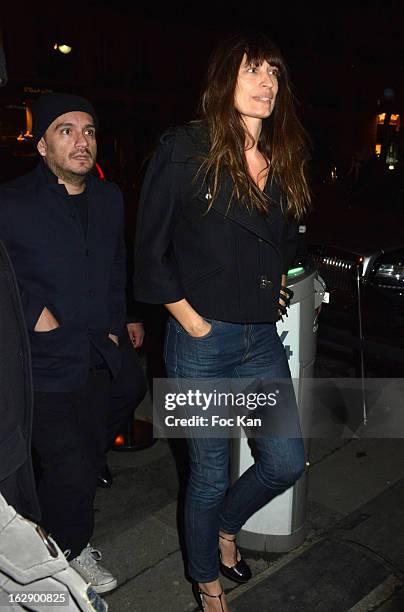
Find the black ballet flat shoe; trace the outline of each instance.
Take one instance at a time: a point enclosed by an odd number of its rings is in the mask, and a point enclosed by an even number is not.
[[[219,599],[222,611],[224,611],[222,600],[222,597],[224,593],[223,588],[220,594],[216,595],[211,595],[205,592],[200,589],[199,584],[194,582],[192,585],[192,590],[199,609],[202,612],[206,609],[205,604],[203,600],[203,596]]]
[[[248,582],[252,576],[251,570],[246,562],[242,558],[232,566],[230,567],[224,564],[221,559],[220,549],[219,551],[219,565],[220,571],[223,575],[231,580],[241,584]],[[234,542],[235,548],[236,548],[235,553],[237,560],[237,555],[238,549],[234,539],[226,538],[220,534],[218,538],[228,541]]]
[[[104,488],[110,488],[113,482],[113,479],[112,474],[107,464],[105,464],[100,470],[97,476],[97,486]]]

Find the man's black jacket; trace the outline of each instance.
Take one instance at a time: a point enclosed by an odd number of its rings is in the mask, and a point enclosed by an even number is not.
[[[265,216],[257,212],[250,212],[231,196],[233,185],[228,174],[223,173],[220,190],[209,211],[210,192],[204,180],[203,172],[198,172],[206,146],[203,126],[197,122],[164,134],[148,167],[142,189],[136,230],[134,291],[137,301],[159,304],[170,303],[186,298],[201,316],[231,322],[275,322],[278,318],[278,304],[282,272],[286,274],[295,256],[297,245],[297,223],[286,218],[282,210],[280,192],[275,182],[268,181],[266,191],[271,201],[269,213]]]
[[[101,181],[93,175],[87,176],[86,187],[88,206],[88,228],[86,237],[67,191],[41,162],[34,171],[0,188],[0,237],[4,242],[13,264],[19,285],[31,346],[34,387],[36,391],[73,391],[85,385],[90,363],[90,340],[101,353],[115,375],[121,365],[119,351],[107,334],[121,334],[125,323],[125,288],[126,264],[123,225],[123,206],[121,192],[115,184]],[[35,332],[34,327],[45,305],[53,314],[61,326],[49,332]]]

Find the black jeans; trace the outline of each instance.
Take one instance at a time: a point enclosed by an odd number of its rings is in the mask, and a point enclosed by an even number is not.
[[[34,412],[32,438],[33,447],[40,463],[40,472],[38,484],[38,494],[42,515],[41,524],[54,538],[63,551],[70,549],[70,560],[78,555],[88,543],[94,529],[94,501],[99,463],[99,457],[105,450],[106,427],[110,398],[111,379],[108,369],[90,371],[85,388],[74,392],[35,392],[34,397]]]

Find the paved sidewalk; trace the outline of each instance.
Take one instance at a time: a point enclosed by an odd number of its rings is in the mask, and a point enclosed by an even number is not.
[[[404,439],[326,439],[311,440],[307,513],[308,534],[304,543],[290,553],[274,554],[243,551],[255,575],[247,585],[238,586],[224,578],[223,582],[232,612],[371,612],[404,612]],[[92,544],[102,550],[104,564],[118,576],[118,588],[106,597],[111,612],[190,612],[196,609],[190,586],[185,577],[179,537],[181,522],[178,512],[178,498],[183,490],[184,448],[182,440],[158,440],[152,447],[136,452],[110,452],[109,461],[115,481],[111,489],[98,489],[96,501],[96,527]],[[138,417],[151,420],[151,404],[148,396],[138,410]]]

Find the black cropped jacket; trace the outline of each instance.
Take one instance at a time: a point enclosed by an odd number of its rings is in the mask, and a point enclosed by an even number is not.
[[[286,219],[282,211],[280,191],[273,181],[266,185],[267,192],[273,202],[267,216],[257,212],[250,212],[233,199],[229,208],[232,185],[230,176],[225,177],[210,210],[206,213],[211,195],[202,175],[197,175],[200,164],[200,156],[207,150],[200,123],[193,123],[164,134],[148,166],[142,188],[136,229],[134,290],[136,299],[141,302],[160,304],[171,303],[185,298],[201,316],[231,322],[275,322],[278,318],[278,304],[282,272],[286,273],[295,255],[297,244],[297,222]]]

